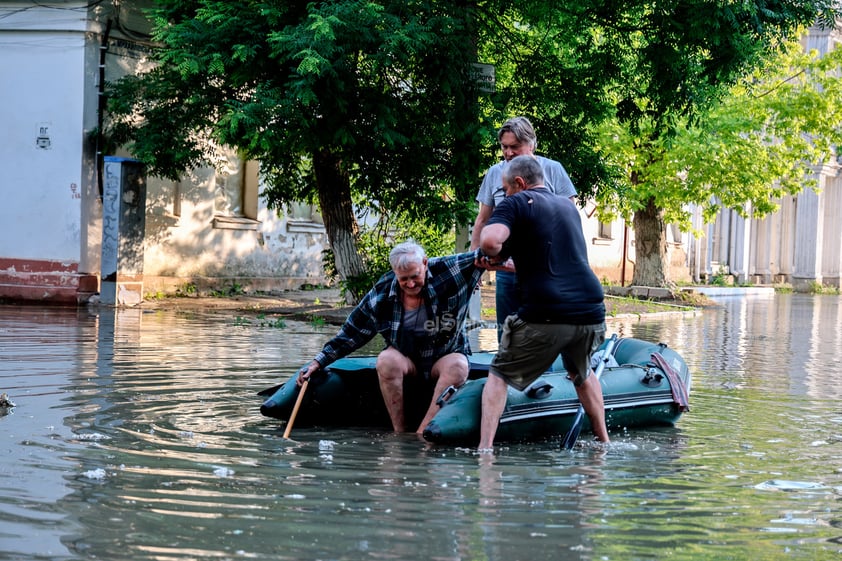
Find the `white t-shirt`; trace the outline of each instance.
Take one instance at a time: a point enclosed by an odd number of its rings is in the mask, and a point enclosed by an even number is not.
[[[559,162],[540,156],[535,156],[541,165],[544,175],[544,183],[546,187],[557,195],[568,198],[576,195],[576,190],[566,171]],[[502,172],[508,162],[504,160],[488,168],[475,200],[492,208],[505,198],[505,191],[502,184]]]

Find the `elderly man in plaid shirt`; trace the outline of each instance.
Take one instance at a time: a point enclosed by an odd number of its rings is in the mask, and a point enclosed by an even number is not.
[[[435,400],[449,386],[461,386],[468,378],[470,349],[466,334],[465,323],[470,296],[479,282],[484,268],[479,266],[478,251],[428,259],[423,247],[410,240],[394,247],[390,254],[391,271],[382,276],[351,313],[337,335],[323,346],[323,350],[298,373],[297,384],[301,384],[315,372],[365,345],[379,332],[387,347],[378,355],[376,366],[381,392],[395,432],[405,432],[404,382],[406,378],[423,379],[434,387],[428,409],[416,432],[420,434],[438,410]]]

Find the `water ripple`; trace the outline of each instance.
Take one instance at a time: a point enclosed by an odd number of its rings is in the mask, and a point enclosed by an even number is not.
[[[473,449],[432,446],[413,436],[358,430],[295,429],[291,439],[282,438],[283,424],[260,417],[257,391],[289,378],[333,333],[305,323],[288,322],[284,330],[251,324],[220,314],[125,311],[104,312],[3,308],[0,318],[0,387],[18,404],[0,420],[0,559],[120,559],[125,561],[252,558],[264,560],[345,559],[605,559],[837,559],[842,549],[842,463],[836,450],[842,439],[841,386],[835,363],[841,345],[836,301],[778,297],[761,304],[731,304],[699,316],[623,324],[627,335],[666,342],[685,356],[694,376],[691,409],[676,427],[617,433],[608,448],[584,445],[567,452],[555,442],[500,446],[494,455],[477,455]]]

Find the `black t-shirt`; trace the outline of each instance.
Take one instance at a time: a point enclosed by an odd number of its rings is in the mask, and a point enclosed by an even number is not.
[[[602,323],[605,318],[604,295],[601,284],[589,265],[586,244],[582,230],[581,219],[575,204],[567,198],[557,196],[544,187],[519,192],[505,199],[496,207],[488,224],[504,224],[510,229],[510,236],[504,245],[503,253],[512,257],[521,289],[522,303],[517,315],[529,322],[562,323],[584,325]]]

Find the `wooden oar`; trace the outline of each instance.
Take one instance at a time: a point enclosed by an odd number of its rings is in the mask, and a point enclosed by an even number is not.
[[[563,449],[572,449],[576,442],[581,431],[585,413],[584,407],[580,404],[575,417],[571,428],[566,435],[562,445]],[[599,364],[594,373],[597,381],[599,381],[606,364],[613,352],[614,347],[617,341],[617,335],[615,332],[609,340],[605,348]]]
[[[310,379],[306,379],[302,384],[299,390],[299,393],[290,416],[286,426],[286,428],[282,438],[288,438],[290,433],[306,390]]]

